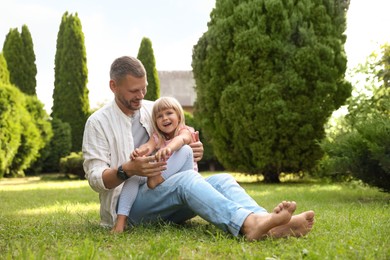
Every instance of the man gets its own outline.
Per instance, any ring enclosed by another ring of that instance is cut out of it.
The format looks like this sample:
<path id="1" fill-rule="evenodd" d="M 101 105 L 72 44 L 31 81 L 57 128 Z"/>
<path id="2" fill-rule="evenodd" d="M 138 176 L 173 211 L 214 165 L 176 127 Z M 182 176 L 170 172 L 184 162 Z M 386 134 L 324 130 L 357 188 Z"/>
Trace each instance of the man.
<path id="1" fill-rule="evenodd" d="M 147 90 L 147 81 L 146 72 L 141 62 L 135 58 L 124 56 L 115 60 L 111 66 L 110 75 L 110 87 L 115 97 L 114 101 L 95 112 L 86 123 L 83 141 L 84 169 L 90 186 L 99 193 L 101 222 L 102 225 L 111 227 L 115 225 L 117 202 L 124 180 L 128 179 L 137 184 L 131 194 L 135 199 L 128 217 L 129 224 L 134 225 L 147 222 L 154 222 L 162 219 L 176 223 L 181 223 L 197 215 L 235 236 L 242 234 L 249 240 L 258 240 L 267 236 L 280 237 L 306 235 L 311 229 L 314 222 L 314 211 L 309 211 L 293 216 L 297 203 L 285 201 L 277 205 L 271 213 L 258 205 L 237 183 L 232 176 L 225 174 L 218 174 L 205 179 L 198 173 L 192 170 L 178 173 L 173 176 L 154 189 L 149 189 L 146 184 L 146 178 L 156 176 L 166 169 L 166 162 L 155 162 L 155 156 L 143 156 L 130 161 L 129 157 L 132 151 L 148 140 L 153 131 L 151 113 L 153 102 L 143 100 Z M 199 161 L 203 155 L 203 145 L 199 142 L 191 144 L 194 154 L 194 160 Z"/>

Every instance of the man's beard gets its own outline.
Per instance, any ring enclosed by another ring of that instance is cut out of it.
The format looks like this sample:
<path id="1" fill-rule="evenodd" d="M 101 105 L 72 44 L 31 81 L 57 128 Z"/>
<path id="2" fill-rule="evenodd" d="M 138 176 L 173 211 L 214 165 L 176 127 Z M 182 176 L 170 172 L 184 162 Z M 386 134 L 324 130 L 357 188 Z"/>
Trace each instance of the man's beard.
<path id="1" fill-rule="evenodd" d="M 138 99 L 126 100 L 121 98 L 121 99 L 118 100 L 122 103 L 123 107 L 124 105 L 128 110 L 135 111 L 136 111 L 140 109 L 142 101 L 142 99 Z M 132 102 L 136 102 L 137 103 L 136 105 Z"/>

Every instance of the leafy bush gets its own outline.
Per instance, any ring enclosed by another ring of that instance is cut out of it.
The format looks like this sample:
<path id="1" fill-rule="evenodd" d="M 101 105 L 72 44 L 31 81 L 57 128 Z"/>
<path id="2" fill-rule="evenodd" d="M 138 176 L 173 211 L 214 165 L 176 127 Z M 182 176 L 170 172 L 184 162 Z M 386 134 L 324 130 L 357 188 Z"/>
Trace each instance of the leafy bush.
<path id="1" fill-rule="evenodd" d="M 327 152 L 327 158 L 323 160 L 320 166 L 319 175 L 331 177 L 334 179 L 345 180 L 353 177 L 361 180 L 366 183 L 380 188 L 385 191 L 390 192 L 390 118 L 383 116 L 377 117 L 367 121 L 356 127 L 356 130 L 338 135 L 333 141 L 324 142 L 322 147 Z"/>
<path id="2" fill-rule="evenodd" d="M 23 128 L 20 122 L 22 113 L 25 113 L 25 110 L 22 105 L 24 101 L 22 93 L 15 87 L 8 84 L 4 84 L 0 83 L 0 152 L 0 178 L 9 172 L 9 168 L 20 145 L 21 139 L 21 135 Z"/>
<path id="3" fill-rule="evenodd" d="M 374 52 L 367 60 L 365 64 L 359 66 L 356 70 L 356 78 L 365 78 L 364 89 L 350 100 L 348 108 L 349 114 L 343 119 L 339 125 L 339 131 L 328 136 L 329 140 L 322 145 L 328 156 L 323 160 L 319 171 L 320 175 L 331 177 L 334 179 L 346 179 L 353 177 L 361 180 L 371 185 L 376 186 L 386 191 L 390 192 L 390 83 L 390 45 L 386 44 L 382 46 L 382 56 L 378 55 Z"/>
<path id="4" fill-rule="evenodd" d="M 71 140 L 71 128 L 69 123 L 64 122 L 57 118 L 53 118 L 51 122 L 53 130 L 54 135 L 50 145 L 46 148 L 48 155 L 43 162 L 43 166 L 42 171 L 45 172 L 58 172 L 60 169 L 60 159 L 70 153 L 72 144 Z"/>
<path id="5" fill-rule="evenodd" d="M 47 157 L 47 152 L 46 154 L 45 148 L 49 145 L 53 135 L 52 127 L 50 121 L 49 116 L 45 110 L 43 105 L 36 96 L 31 96 L 27 95 L 26 100 L 27 104 L 26 107 L 29 113 L 34 124 L 37 128 L 39 134 L 39 138 L 35 142 L 36 147 L 33 155 L 31 155 L 30 161 L 26 161 L 25 164 L 29 167 L 24 171 L 26 175 L 34 175 L 41 172 L 42 168 L 40 162 L 42 159 Z"/>
<path id="6" fill-rule="evenodd" d="M 43 108 L 43 104 L 34 96 L 25 95 L 18 89 L 14 86 L 9 84 L 0 83 L 0 141 L 1 145 L 0 156 L 0 178 L 5 175 L 9 176 L 24 175 L 24 172 L 39 156 L 40 151 L 51 137 L 51 130 L 47 115 Z"/>
<path id="7" fill-rule="evenodd" d="M 40 150 L 40 155 L 37 161 L 32 164 L 29 169 L 26 170 L 26 175 L 34 175 L 40 173 L 48 173 L 59 172 L 60 168 L 60 159 L 65 156 L 69 154 L 71 149 L 71 129 L 69 124 L 62 122 L 59 118 L 54 118 L 49 122 L 51 123 L 52 135 L 51 141 L 47 143 L 44 148 Z"/>
<path id="8" fill-rule="evenodd" d="M 67 174 L 72 174 L 76 175 L 81 179 L 85 179 L 85 173 L 83 168 L 83 164 L 84 160 L 82 155 L 82 151 L 77 153 L 73 152 L 71 154 L 67 156 L 60 159 L 60 172 Z"/>

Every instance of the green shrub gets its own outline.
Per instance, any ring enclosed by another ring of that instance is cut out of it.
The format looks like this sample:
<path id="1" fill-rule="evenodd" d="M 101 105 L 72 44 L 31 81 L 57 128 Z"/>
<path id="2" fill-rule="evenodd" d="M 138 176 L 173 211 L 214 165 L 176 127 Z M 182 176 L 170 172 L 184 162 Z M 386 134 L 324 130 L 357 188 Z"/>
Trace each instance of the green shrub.
<path id="1" fill-rule="evenodd" d="M 31 155 L 30 161 L 25 161 L 29 168 L 24 171 L 26 175 L 33 175 L 41 173 L 42 167 L 41 161 L 48 156 L 47 152 L 45 148 L 48 147 L 53 136 L 52 127 L 50 121 L 49 116 L 45 110 L 42 102 L 38 100 L 37 96 L 26 96 L 27 103 L 26 107 L 32 119 L 34 124 L 37 128 L 40 137 L 36 140 L 35 144 L 37 151 L 35 151 L 33 155 Z"/>
<path id="2" fill-rule="evenodd" d="M 57 118 L 53 118 L 51 122 L 54 136 L 51 141 L 49 146 L 45 149 L 47 154 L 48 154 L 45 158 L 42 163 L 42 171 L 47 173 L 50 172 L 58 172 L 60 169 L 60 159 L 70 153 L 72 144 L 71 133 L 71 128 L 69 123 L 64 122 Z"/>
<path id="3" fill-rule="evenodd" d="M 35 161 L 39 158 L 41 149 L 48 143 L 52 135 L 51 128 L 47 113 L 43 110 L 43 105 L 36 96 L 31 96 L 23 94 L 19 89 L 12 85 L 6 84 L 0 84 L 0 142 L 1 146 L 0 153 L 0 178 L 5 175 L 8 176 L 24 175 L 24 171 Z"/>
<path id="4" fill-rule="evenodd" d="M 25 110 L 22 105 L 24 102 L 24 97 L 20 91 L 15 87 L 8 84 L 4 84 L 0 83 L 0 152 L 0 178 L 9 172 L 9 168 L 17 152 L 20 145 L 21 139 L 21 134 L 23 130 L 22 126 L 20 123 L 21 114 L 25 113 Z"/>
<path id="5" fill-rule="evenodd" d="M 60 159 L 60 171 L 61 173 L 78 175 L 77 176 L 81 179 L 85 179 L 85 173 L 83 168 L 83 164 L 84 158 L 83 160 L 82 152 L 77 152 L 79 153 L 72 152 L 71 154 L 67 156 Z"/>
<path id="6" fill-rule="evenodd" d="M 344 180 L 353 177 L 361 180 L 366 183 L 379 188 L 390 193 L 390 120 L 387 116 L 383 115 L 368 120 L 358 125 L 355 130 L 345 133 L 340 134 L 335 137 L 333 141 L 325 141 L 322 146 L 327 156 L 321 163 L 317 175 L 330 177 L 333 179 Z"/>

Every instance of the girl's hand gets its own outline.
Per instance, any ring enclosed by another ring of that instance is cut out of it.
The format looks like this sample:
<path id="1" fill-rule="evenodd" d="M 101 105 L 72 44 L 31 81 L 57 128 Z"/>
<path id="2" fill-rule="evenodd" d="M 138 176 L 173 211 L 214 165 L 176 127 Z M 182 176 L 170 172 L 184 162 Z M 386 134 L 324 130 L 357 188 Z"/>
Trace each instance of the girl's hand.
<path id="1" fill-rule="evenodd" d="M 167 147 L 164 147 L 157 151 L 157 153 L 155 155 L 156 161 L 160 162 L 161 161 L 167 161 L 171 155 L 172 151 L 171 152 L 171 148 Z"/>
<path id="2" fill-rule="evenodd" d="M 149 154 L 149 148 L 147 147 L 143 147 L 141 146 L 140 148 L 136 148 L 132 153 L 130 156 L 130 159 L 133 160 L 138 157 L 141 157 Z"/>

